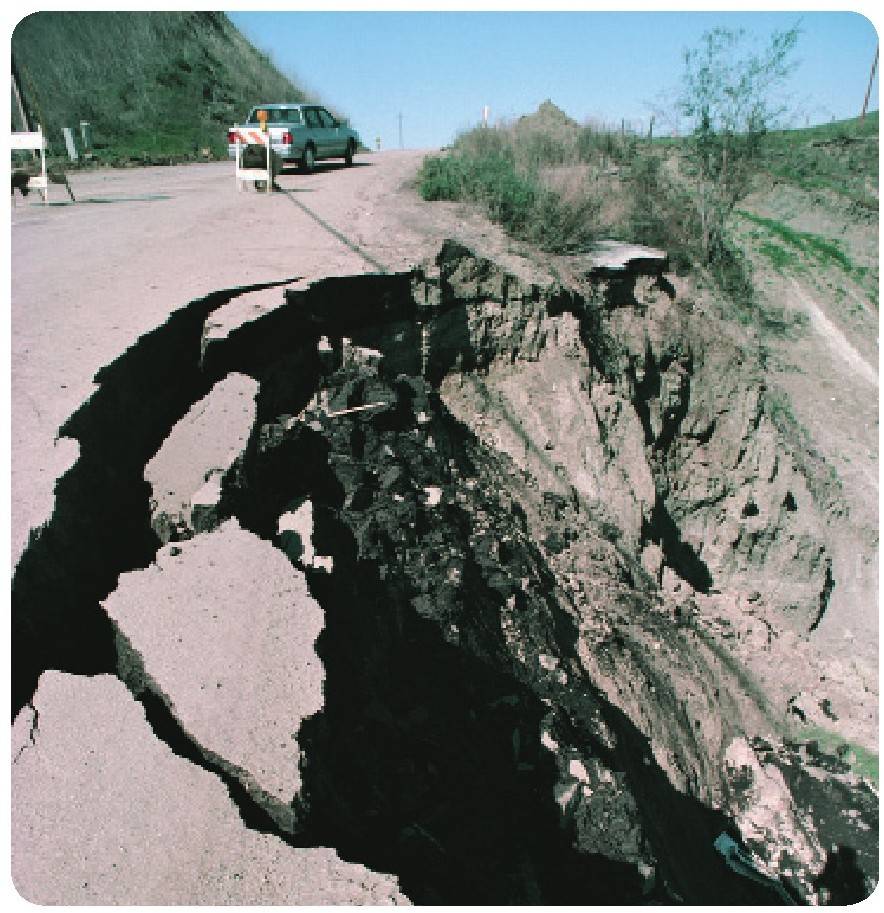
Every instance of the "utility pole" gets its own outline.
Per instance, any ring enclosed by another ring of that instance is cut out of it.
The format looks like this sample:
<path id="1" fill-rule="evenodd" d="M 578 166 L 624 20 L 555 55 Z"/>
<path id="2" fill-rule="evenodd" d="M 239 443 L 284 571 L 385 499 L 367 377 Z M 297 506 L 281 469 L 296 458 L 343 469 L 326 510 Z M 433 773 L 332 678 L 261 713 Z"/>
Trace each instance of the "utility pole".
<path id="1" fill-rule="evenodd" d="M 869 82 L 862 109 L 861 116 L 861 120 L 864 120 L 867 108 L 878 63 L 879 53 L 879 47 L 876 47 L 875 57 L 872 65 Z"/>
<path id="2" fill-rule="evenodd" d="M 403 116 L 401 111 L 398 116 L 399 149 L 403 149 Z"/>

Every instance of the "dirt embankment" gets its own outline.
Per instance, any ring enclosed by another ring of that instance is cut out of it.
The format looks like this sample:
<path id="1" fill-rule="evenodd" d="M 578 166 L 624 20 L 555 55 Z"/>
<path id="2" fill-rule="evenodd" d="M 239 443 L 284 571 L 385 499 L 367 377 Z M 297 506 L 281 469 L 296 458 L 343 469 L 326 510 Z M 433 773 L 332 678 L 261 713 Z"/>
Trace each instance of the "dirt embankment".
<path id="1" fill-rule="evenodd" d="M 210 322 L 226 300 L 196 301 L 124 354 L 102 375 L 102 388 L 64 427 L 79 443 L 81 458 L 58 491 L 55 516 L 20 561 L 14 585 L 17 700 L 26 706 L 44 669 L 119 674 L 142 704 L 157 736 L 224 780 L 246 823 L 299 847 L 334 846 L 345 860 L 396 874 L 405 896 L 425 903 L 773 902 L 854 899 L 876 879 L 877 794 L 846 753 L 828 755 L 804 728 L 821 716 L 861 745 L 872 738 L 876 699 L 862 673 L 817 652 L 813 641 L 836 587 L 830 543 L 839 492 L 777 424 L 756 355 L 666 270 L 665 256 L 645 249 L 559 262 L 564 280 L 544 283 L 509 271 L 458 244 L 446 243 L 433 264 L 403 273 L 322 280 L 287 290 L 284 306 L 216 334 Z M 245 761 L 232 764 L 181 720 L 174 697 L 121 605 L 108 617 L 100 605 L 126 570 L 188 557 L 191 537 L 247 535 L 282 550 L 310 590 L 287 589 L 305 613 L 321 606 L 326 624 L 314 647 L 325 676 L 323 709 L 300 719 L 291 752 L 302 760 L 289 815 Z M 144 467 L 177 422 L 234 374 L 255 381 L 254 420 L 248 439 L 231 434 L 238 456 L 213 460 L 194 499 L 172 518 L 144 481 Z M 134 408 L 138 412 L 137 437 L 112 433 Z M 740 859 L 722 850 L 721 834 L 745 845 Z"/>

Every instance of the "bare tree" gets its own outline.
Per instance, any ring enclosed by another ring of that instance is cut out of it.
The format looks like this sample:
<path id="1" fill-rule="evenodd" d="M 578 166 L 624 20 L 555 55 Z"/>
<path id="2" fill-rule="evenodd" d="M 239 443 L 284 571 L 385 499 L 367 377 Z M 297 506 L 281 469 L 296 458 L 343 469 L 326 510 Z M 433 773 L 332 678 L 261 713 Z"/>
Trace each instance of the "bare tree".
<path id="1" fill-rule="evenodd" d="M 795 66 L 790 59 L 798 39 L 800 29 L 796 26 L 786 31 L 773 33 L 767 46 L 760 51 L 747 50 L 745 31 L 717 28 L 705 33 L 699 48 L 685 51 L 682 89 L 678 102 L 679 111 L 694 125 L 688 146 L 688 163 L 695 186 L 697 206 L 701 221 L 703 255 L 711 263 L 724 241 L 725 223 L 737 202 L 748 191 L 762 136 L 784 112 L 785 108 L 776 104 L 775 94 Z"/>

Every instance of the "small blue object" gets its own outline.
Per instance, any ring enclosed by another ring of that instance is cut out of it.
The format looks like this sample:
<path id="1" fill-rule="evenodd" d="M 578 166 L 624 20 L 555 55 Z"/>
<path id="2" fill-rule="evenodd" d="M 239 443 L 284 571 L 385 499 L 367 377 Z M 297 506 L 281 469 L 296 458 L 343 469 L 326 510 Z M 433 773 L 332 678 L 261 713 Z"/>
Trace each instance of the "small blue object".
<path id="1" fill-rule="evenodd" d="M 729 868 L 738 874 L 775 891 L 787 904 L 794 905 L 795 901 L 778 882 L 761 873 L 754 865 L 747 851 L 726 833 L 722 832 L 714 841 L 714 847 L 723 857 Z"/>

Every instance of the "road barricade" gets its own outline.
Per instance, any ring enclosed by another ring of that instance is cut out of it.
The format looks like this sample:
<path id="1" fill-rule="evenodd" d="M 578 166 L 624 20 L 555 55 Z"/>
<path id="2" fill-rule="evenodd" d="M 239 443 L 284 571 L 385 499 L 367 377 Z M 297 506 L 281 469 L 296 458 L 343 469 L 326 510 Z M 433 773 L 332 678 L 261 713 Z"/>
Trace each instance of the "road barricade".
<path id="1" fill-rule="evenodd" d="M 28 180 L 28 189 L 36 189 L 41 193 L 44 204 L 48 203 L 48 191 L 49 181 L 47 172 L 45 151 L 46 147 L 46 139 L 39 124 L 37 130 L 29 132 L 11 132 L 11 150 L 35 151 L 39 150 L 41 163 L 40 173 L 36 175 L 31 175 Z"/>
<path id="2" fill-rule="evenodd" d="M 266 191 L 272 192 L 274 164 L 270 133 L 257 128 L 235 127 L 236 178 L 238 190 L 242 190 L 245 182 L 264 182 Z M 261 166 L 256 167 L 257 161 L 261 161 Z M 260 151 L 254 147 L 261 147 Z"/>

